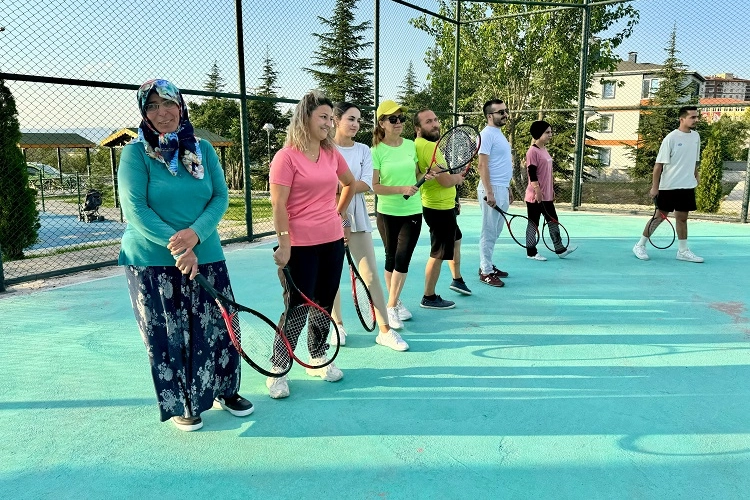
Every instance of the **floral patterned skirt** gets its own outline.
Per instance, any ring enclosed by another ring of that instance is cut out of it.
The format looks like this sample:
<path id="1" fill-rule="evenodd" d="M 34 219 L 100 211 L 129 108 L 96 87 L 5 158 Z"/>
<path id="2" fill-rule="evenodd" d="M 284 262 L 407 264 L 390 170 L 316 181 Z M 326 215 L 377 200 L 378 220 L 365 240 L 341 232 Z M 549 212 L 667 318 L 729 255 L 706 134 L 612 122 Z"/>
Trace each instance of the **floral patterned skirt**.
<path id="1" fill-rule="evenodd" d="M 235 395 L 240 385 L 240 364 L 239 355 L 232 345 L 220 311 L 211 297 L 201 286 L 184 275 L 175 266 L 126 266 L 125 270 L 133 309 L 148 354 L 162 422 L 174 416 L 194 417 L 213 406 L 214 397 Z M 225 261 L 199 265 L 199 271 L 222 295 L 233 297 Z"/>

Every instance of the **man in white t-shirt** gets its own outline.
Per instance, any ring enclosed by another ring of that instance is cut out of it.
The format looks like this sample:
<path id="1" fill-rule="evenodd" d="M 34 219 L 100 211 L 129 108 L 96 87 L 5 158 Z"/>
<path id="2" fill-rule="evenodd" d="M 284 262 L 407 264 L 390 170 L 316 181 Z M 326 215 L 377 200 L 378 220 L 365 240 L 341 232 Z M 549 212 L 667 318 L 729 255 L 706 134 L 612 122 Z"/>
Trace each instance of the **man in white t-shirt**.
<path id="1" fill-rule="evenodd" d="M 508 122 L 509 116 L 507 106 L 502 100 L 494 99 L 484 103 L 483 112 L 486 119 L 486 125 L 481 132 L 481 143 L 479 151 L 478 169 L 480 177 L 480 181 L 477 187 L 477 193 L 482 215 L 482 223 L 479 246 L 480 259 L 479 278 L 483 283 L 496 287 L 503 287 L 504 283 L 500 278 L 508 277 L 508 273 L 500 270 L 492 263 L 495 244 L 504 226 L 504 220 L 499 212 L 493 209 L 495 205 L 506 211 L 513 200 L 509 185 L 512 178 L 512 167 L 511 146 L 500 129 Z"/>
<path id="2" fill-rule="evenodd" d="M 703 258 L 696 255 L 688 248 L 687 239 L 688 235 L 687 224 L 689 212 L 696 210 L 695 188 L 698 184 L 699 175 L 698 171 L 700 156 L 700 136 L 695 130 L 699 117 L 696 106 L 684 106 L 679 111 L 679 127 L 668 134 L 663 140 L 655 162 L 652 184 L 649 194 L 655 199 L 658 210 L 665 216 L 673 210 L 679 247 L 676 256 L 677 260 L 699 263 L 705 262 Z M 648 222 L 639 241 L 632 250 L 638 259 L 649 260 L 645 245 L 649 236 L 662 220 L 661 218 L 653 222 Z"/>

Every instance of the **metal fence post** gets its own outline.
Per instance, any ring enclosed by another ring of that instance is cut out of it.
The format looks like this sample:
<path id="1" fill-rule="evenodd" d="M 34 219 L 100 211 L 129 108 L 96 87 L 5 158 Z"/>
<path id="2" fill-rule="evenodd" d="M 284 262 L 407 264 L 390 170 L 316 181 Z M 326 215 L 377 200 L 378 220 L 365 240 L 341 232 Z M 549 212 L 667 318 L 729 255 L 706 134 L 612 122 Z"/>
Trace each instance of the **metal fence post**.
<path id="1" fill-rule="evenodd" d="M 4 279 L 3 265 L 2 254 L 2 249 L 0 246 L 0 292 L 2 292 L 6 291 Z"/>
<path id="2" fill-rule="evenodd" d="M 249 128 L 247 102 L 247 97 L 245 75 L 244 42 L 242 11 L 242 0 L 236 0 L 235 4 L 236 8 L 236 25 L 237 47 L 240 101 L 240 127 L 242 143 L 242 150 L 241 154 L 242 158 L 245 196 L 246 225 L 248 240 L 253 240 L 252 196 L 251 191 L 252 184 L 250 174 Z"/>
<path id="3" fill-rule="evenodd" d="M 587 84 L 588 48 L 590 33 L 590 13 L 589 0 L 583 0 L 584 8 L 581 9 L 582 15 L 582 34 L 580 58 L 578 105 L 576 124 L 576 146 L 574 170 L 571 199 L 571 205 L 574 210 L 581 205 L 581 183 L 584 165 L 585 143 L 585 131 L 586 125 L 584 111 Z"/>
<path id="4" fill-rule="evenodd" d="M 748 154 L 747 164 L 745 174 L 745 180 L 744 193 L 742 205 L 741 210 L 741 223 L 748 223 L 748 206 L 750 202 L 750 151 L 749 149 Z"/>

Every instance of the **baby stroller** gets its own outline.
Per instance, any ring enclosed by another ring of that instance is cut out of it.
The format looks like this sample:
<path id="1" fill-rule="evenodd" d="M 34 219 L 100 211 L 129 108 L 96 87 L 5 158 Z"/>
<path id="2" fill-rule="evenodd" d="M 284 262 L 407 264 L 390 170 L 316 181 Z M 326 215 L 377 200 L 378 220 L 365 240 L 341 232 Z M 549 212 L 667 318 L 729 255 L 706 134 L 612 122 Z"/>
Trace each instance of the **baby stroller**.
<path id="1" fill-rule="evenodd" d="M 105 220 L 104 216 L 98 214 L 98 210 L 102 204 L 102 197 L 100 191 L 93 189 L 89 189 L 87 193 L 83 204 L 79 210 L 79 220 L 84 221 L 88 223 Z"/>

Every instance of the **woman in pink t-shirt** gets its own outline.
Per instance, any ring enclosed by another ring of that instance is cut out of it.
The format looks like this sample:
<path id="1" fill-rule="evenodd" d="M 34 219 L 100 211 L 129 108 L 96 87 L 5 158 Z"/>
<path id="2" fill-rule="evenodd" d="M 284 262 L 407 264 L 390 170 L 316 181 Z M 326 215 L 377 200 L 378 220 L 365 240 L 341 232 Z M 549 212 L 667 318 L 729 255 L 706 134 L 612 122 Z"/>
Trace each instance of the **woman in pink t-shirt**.
<path id="1" fill-rule="evenodd" d="M 530 130 L 533 142 L 526 155 L 526 162 L 528 177 L 528 184 L 524 198 L 527 205 L 527 212 L 529 221 L 537 226 L 528 230 L 534 232 L 539 225 L 542 213 L 548 223 L 553 218 L 557 221 L 557 216 L 554 204 L 553 160 L 546 148 L 552 137 L 552 130 L 550 124 L 545 121 L 536 121 L 531 124 Z M 551 234 L 558 257 L 562 258 L 573 252 L 576 248 L 575 246 L 563 247 L 559 233 Z M 546 261 L 547 259 L 537 252 L 537 247 L 527 247 L 527 258 L 539 261 Z"/>
<path id="2" fill-rule="evenodd" d="M 285 146 L 275 155 L 270 167 L 270 193 L 274 222 L 279 244 L 274 253 L 274 261 L 279 267 L 280 280 L 285 283 L 281 269 L 286 266 L 299 290 L 330 313 L 339 287 L 344 255 L 344 240 L 349 234 L 349 222 L 346 216 L 346 209 L 354 194 L 354 178 L 347 164 L 329 137 L 333 116 L 333 103 L 320 92 L 312 91 L 304 96 L 296 107 L 288 129 Z M 268 377 L 267 384 L 271 398 L 281 398 L 289 396 L 288 379 L 284 376 L 278 378 Z M 306 370 L 308 374 L 333 382 L 341 379 L 344 375 L 333 362 L 323 368 Z M 343 187 L 338 204 L 336 194 L 339 181 Z M 324 331 L 314 331 L 314 335 L 328 336 L 327 327 Z M 295 332 L 287 332 L 293 338 Z M 318 358 L 315 364 L 323 364 Z"/>

